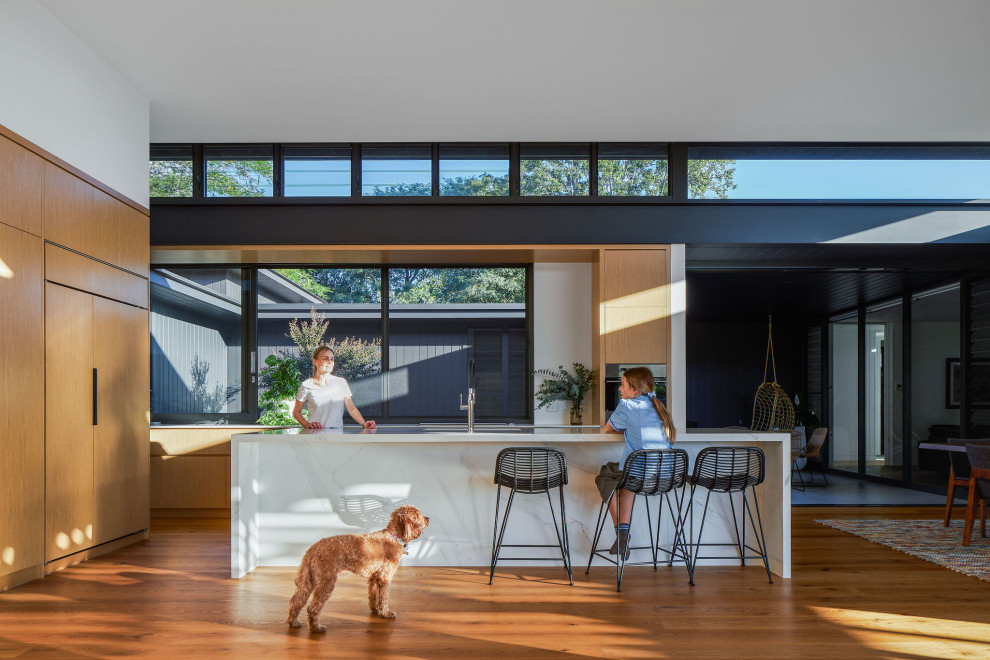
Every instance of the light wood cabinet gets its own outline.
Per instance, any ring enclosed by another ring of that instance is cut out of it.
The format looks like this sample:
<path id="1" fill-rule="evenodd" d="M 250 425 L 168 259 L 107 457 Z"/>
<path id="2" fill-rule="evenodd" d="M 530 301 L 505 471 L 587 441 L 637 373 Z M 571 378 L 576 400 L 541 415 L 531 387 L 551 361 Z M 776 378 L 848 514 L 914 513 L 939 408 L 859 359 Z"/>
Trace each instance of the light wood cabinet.
<path id="1" fill-rule="evenodd" d="M 94 293 L 139 307 L 148 307 L 149 292 L 147 280 L 115 267 L 99 262 L 77 253 L 51 244 L 45 244 L 45 279 L 74 288 Z"/>
<path id="2" fill-rule="evenodd" d="M 670 313 L 669 266 L 667 249 L 605 249 L 604 254 L 604 291 L 602 328 L 604 332 L 604 363 L 654 364 L 667 362 L 668 354 Z"/>
<path id="3" fill-rule="evenodd" d="M 103 219 L 105 213 L 96 202 L 96 190 L 89 184 L 52 163 L 45 163 L 44 174 L 44 238 L 49 241 L 111 264 L 117 253 L 117 242 L 115 236 L 106 236 L 107 226 Z"/>
<path id="4" fill-rule="evenodd" d="M 89 184 L 52 163 L 44 163 L 44 175 L 43 216 L 44 238 L 52 243 L 145 277 L 149 275 L 149 221 L 146 215 Z"/>
<path id="5" fill-rule="evenodd" d="M 148 258 L 148 212 L 0 125 L 0 371 L 0 500 L 8 505 L 0 509 L 0 589 L 18 585 L 73 562 L 103 553 L 116 544 L 95 545 L 147 530 L 149 511 L 148 411 L 149 405 Z M 94 425 L 94 400 L 100 404 L 98 424 Z"/>
<path id="6" fill-rule="evenodd" d="M 43 189 L 43 169 L 46 162 L 39 156 L 32 153 L 5 137 L 0 136 L 0 222 L 42 237 L 43 225 L 42 209 Z"/>
<path id="7" fill-rule="evenodd" d="M 148 459 L 150 398 L 149 385 L 150 340 L 147 310 L 102 298 L 93 297 L 93 324 L 95 336 L 99 338 L 95 347 L 94 363 L 97 369 L 97 421 L 94 431 L 94 480 L 96 509 L 94 542 L 98 544 L 147 528 L 149 521 L 149 463 Z"/>
<path id="8" fill-rule="evenodd" d="M 46 548 L 49 561 L 147 528 L 149 512 L 148 414 L 149 404 L 149 340 L 147 310 L 50 283 L 46 285 L 46 363 L 50 369 L 46 381 Z"/>
<path id="9" fill-rule="evenodd" d="M 0 510 L 0 577 L 42 564 L 44 560 L 44 539 L 42 529 L 44 518 L 45 449 L 44 444 L 44 402 L 45 376 L 43 368 L 45 353 L 43 328 L 44 312 L 43 257 L 42 238 L 0 223 L 0 311 L 0 415 L 0 502 L 4 503 Z"/>
<path id="10" fill-rule="evenodd" d="M 93 362 L 94 345 L 93 298 L 90 294 L 49 283 L 45 285 L 45 352 L 46 378 L 45 382 L 46 512 L 45 517 L 46 559 L 50 561 L 92 546 L 94 525 L 93 418 L 94 387 Z"/>

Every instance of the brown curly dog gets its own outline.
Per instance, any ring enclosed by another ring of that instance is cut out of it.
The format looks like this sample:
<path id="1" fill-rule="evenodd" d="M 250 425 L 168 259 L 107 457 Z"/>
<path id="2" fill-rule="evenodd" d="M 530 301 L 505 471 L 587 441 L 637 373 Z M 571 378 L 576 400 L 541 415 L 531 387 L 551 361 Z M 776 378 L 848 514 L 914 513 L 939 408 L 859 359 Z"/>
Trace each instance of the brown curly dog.
<path id="1" fill-rule="evenodd" d="M 393 511 L 389 522 L 384 530 L 361 535 L 343 535 L 321 539 L 310 547 L 303 557 L 295 582 L 297 589 L 291 600 L 287 622 L 291 628 L 302 627 L 298 614 L 313 594 L 307 609 L 310 633 L 326 632 L 326 626 L 319 624 L 321 610 L 333 591 L 339 572 L 345 570 L 368 578 L 370 608 L 372 613 L 387 619 L 395 618 L 395 613 L 387 607 L 390 583 L 409 542 L 418 538 L 430 522 L 416 507 L 405 505 Z"/>

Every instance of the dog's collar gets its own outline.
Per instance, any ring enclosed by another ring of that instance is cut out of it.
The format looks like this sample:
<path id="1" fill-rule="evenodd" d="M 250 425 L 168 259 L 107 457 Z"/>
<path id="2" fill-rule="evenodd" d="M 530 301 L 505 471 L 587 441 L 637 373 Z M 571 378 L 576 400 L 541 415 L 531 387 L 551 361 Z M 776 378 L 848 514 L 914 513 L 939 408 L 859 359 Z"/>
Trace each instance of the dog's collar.
<path id="1" fill-rule="evenodd" d="M 405 541 L 397 535 L 393 533 L 392 532 L 392 537 L 401 544 L 402 544 L 403 548 L 404 551 L 408 551 L 408 542 Z M 404 553 L 408 555 L 408 552 Z"/>

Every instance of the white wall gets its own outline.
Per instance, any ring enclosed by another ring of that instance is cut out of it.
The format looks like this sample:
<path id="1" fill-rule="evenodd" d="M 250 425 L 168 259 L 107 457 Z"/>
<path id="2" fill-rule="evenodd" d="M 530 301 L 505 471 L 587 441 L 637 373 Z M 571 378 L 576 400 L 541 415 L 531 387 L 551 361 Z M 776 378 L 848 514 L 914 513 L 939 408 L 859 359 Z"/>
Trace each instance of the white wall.
<path id="1" fill-rule="evenodd" d="M 567 264 L 533 264 L 534 369 L 550 368 L 555 370 L 560 364 L 569 370 L 575 361 L 591 367 L 592 350 L 591 341 L 591 264 L 583 263 Z M 564 402 L 557 402 L 553 411 L 544 408 L 534 412 L 534 424 L 568 424 L 569 405 Z M 590 413 L 591 399 L 587 398 L 583 404 L 583 410 Z M 534 390 L 542 379 L 534 377 Z M 590 418 L 586 417 L 584 423 L 590 423 Z"/>
<path id="2" fill-rule="evenodd" d="M 140 204 L 148 206 L 148 157 L 150 110 L 149 100 L 89 48 L 35 0 L 2 0 L 0 7 L 0 124 L 9 129 Z"/>

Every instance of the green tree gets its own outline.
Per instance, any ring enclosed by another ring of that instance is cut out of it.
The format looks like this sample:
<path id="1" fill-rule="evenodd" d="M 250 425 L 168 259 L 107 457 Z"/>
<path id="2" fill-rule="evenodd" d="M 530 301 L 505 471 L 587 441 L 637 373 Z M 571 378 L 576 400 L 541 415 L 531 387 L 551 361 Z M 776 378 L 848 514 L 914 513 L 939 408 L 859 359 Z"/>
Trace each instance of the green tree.
<path id="1" fill-rule="evenodd" d="M 319 312 L 311 307 L 310 321 L 299 322 L 296 318 L 290 322 L 288 335 L 296 344 L 297 348 L 291 351 L 302 374 L 312 374 L 312 354 L 317 347 L 324 344 L 333 349 L 335 358 L 334 374 L 350 380 L 356 380 L 376 374 L 381 371 L 381 338 L 368 341 L 354 337 L 324 339 L 330 324 L 324 312 Z"/>
<path id="2" fill-rule="evenodd" d="M 440 195 L 445 196 L 507 196 L 509 192 L 508 175 L 495 176 L 486 172 L 476 176 L 449 178 L 442 179 L 440 183 Z"/>
<path id="3" fill-rule="evenodd" d="M 668 195 L 668 166 L 666 160 L 632 160 L 608 159 L 599 161 L 599 194 L 605 196 Z M 584 196 L 588 194 L 589 162 L 581 159 L 561 160 L 521 160 L 521 194 L 525 196 Z M 238 197 L 260 197 L 273 185 L 273 162 L 265 160 L 208 161 L 207 196 Z M 688 164 L 689 197 L 693 199 L 724 199 L 734 187 L 735 160 L 690 160 Z M 151 195 L 166 197 L 191 196 L 192 182 L 191 161 L 151 161 Z M 486 172 L 475 176 L 443 179 L 440 184 L 442 196 L 504 196 L 508 194 L 508 175 L 496 176 Z M 433 192 L 428 182 L 373 187 L 371 196 L 430 196 Z"/>
<path id="4" fill-rule="evenodd" d="M 688 160 L 688 186 L 690 199 L 724 199 L 728 197 L 728 191 L 737 188 L 733 181 L 735 169 L 735 160 Z"/>
<path id="5" fill-rule="evenodd" d="M 668 165 L 666 160 L 630 160 L 608 159 L 599 161 L 598 180 L 598 194 L 602 196 L 663 196 L 668 194 Z"/>
<path id="6" fill-rule="evenodd" d="M 259 197 L 266 196 L 266 187 L 269 191 L 273 185 L 273 162 L 268 160 L 208 160 L 207 165 L 207 185 L 206 196 L 211 197 Z"/>
<path id="7" fill-rule="evenodd" d="M 379 303 L 381 298 L 381 270 L 376 269 L 331 268 L 333 269 L 276 269 L 277 272 L 306 290 L 328 302 L 335 303 Z"/>
<path id="8" fill-rule="evenodd" d="M 192 161 L 150 161 L 149 176 L 149 193 L 151 197 L 192 197 Z"/>
<path id="9" fill-rule="evenodd" d="M 409 184 L 399 184 L 383 187 L 375 185 L 370 196 L 431 196 L 432 192 L 432 185 L 428 183 L 413 183 Z"/>
<path id="10" fill-rule="evenodd" d="M 520 194 L 524 196 L 588 196 L 589 168 L 589 162 L 585 160 L 522 160 L 520 164 Z"/>
<path id="11" fill-rule="evenodd" d="M 525 303 L 525 271 L 521 268 L 504 267 L 500 268 L 398 268 L 390 269 L 390 301 L 399 304 L 462 303 Z"/>

